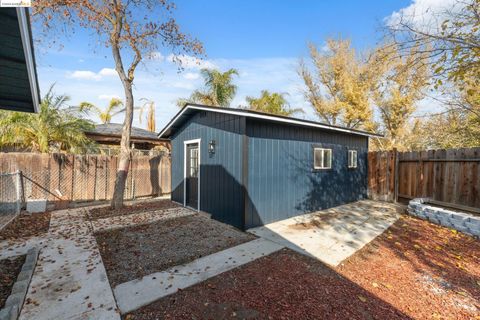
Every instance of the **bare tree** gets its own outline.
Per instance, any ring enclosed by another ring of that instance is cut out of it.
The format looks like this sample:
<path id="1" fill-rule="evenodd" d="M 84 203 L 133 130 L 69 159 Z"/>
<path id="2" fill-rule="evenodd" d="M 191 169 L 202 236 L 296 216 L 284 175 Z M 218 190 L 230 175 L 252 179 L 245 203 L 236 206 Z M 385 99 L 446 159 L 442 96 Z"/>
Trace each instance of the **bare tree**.
<path id="1" fill-rule="evenodd" d="M 174 3 L 167 0 L 146 0 L 142 1 L 130 0 L 104 0 L 100 1 L 88 0 L 38 0 L 33 2 L 34 8 L 34 15 L 38 17 L 45 30 L 49 31 L 59 26 L 66 29 L 73 28 L 81 28 L 93 31 L 100 36 L 103 44 L 110 49 L 115 63 L 115 67 L 124 89 L 125 99 L 125 115 L 120 146 L 121 150 L 111 207 L 116 208 L 122 207 L 125 184 L 131 159 L 130 136 L 133 117 L 134 101 L 132 89 L 137 68 L 144 58 L 154 53 L 160 47 L 168 47 L 174 54 L 185 53 L 200 55 L 204 52 L 202 44 L 198 41 L 181 32 L 179 26 L 173 17 Z"/>
<path id="2" fill-rule="evenodd" d="M 433 83 L 437 91 L 433 98 L 437 103 L 445 106 L 450 115 L 445 115 L 436 119 L 457 119 L 451 123 L 455 123 L 459 118 L 466 131 L 472 134 L 466 135 L 452 127 L 444 130 L 450 132 L 449 141 L 464 141 L 466 146 L 480 142 L 480 135 L 477 127 L 480 121 L 480 0 L 456 0 L 452 5 L 441 10 L 427 13 L 417 12 L 409 15 L 405 14 L 399 16 L 389 23 L 388 36 L 394 39 L 394 45 L 398 46 L 400 54 L 405 56 L 414 50 L 418 53 L 417 59 L 412 60 L 412 64 L 420 65 L 424 64 L 430 66 L 434 76 Z M 449 123 L 449 121 L 437 121 L 437 123 Z M 456 133 L 459 137 L 453 137 Z"/>
<path id="3" fill-rule="evenodd" d="M 394 40 L 394 45 L 398 47 L 400 55 L 410 55 L 413 49 L 418 53 L 417 58 L 411 63 L 420 64 L 426 64 L 430 66 L 435 76 L 435 87 L 440 88 L 446 93 L 458 92 L 467 80 L 471 86 L 472 76 L 476 78 L 478 84 L 480 80 L 478 76 L 480 72 L 480 0 L 457 0 L 451 7 L 435 12 L 418 12 L 410 15 L 404 14 L 399 16 L 388 24 L 388 37 Z M 454 95 L 449 101 L 459 100 Z M 469 108 L 468 104 L 457 106 Z"/>

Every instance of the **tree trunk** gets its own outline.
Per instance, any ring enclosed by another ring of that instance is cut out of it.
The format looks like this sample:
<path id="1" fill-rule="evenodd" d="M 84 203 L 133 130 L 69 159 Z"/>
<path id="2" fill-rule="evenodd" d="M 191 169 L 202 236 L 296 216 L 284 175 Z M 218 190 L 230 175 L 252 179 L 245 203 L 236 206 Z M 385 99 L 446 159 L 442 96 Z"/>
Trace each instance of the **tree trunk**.
<path id="1" fill-rule="evenodd" d="M 111 209 L 117 209 L 123 207 L 123 201 L 126 181 L 129 169 L 131 159 L 130 138 L 133 115 L 134 103 L 131 83 L 127 81 L 123 82 L 126 100 L 125 103 L 125 116 L 122 131 L 122 135 L 120 145 L 120 159 L 117 170 L 114 191 L 111 203 Z"/>

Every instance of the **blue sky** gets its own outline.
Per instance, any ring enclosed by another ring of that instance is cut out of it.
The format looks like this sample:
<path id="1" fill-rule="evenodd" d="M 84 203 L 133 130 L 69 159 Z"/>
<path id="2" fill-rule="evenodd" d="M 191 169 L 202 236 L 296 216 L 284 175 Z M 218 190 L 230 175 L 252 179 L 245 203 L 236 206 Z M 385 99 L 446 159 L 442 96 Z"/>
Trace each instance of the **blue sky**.
<path id="1" fill-rule="evenodd" d="M 397 13 L 434 7 L 449 0 L 332 1 L 255 0 L 231 1 L 211 1 L 177 0 L 176 19 L 184 31 L 196 37 L 204 43 L 207 57 L 199 64 L 186 57 L 185 70 L 179 73 L 175 64 L 170 61 L 169 50 L 160 49 L 156 59 L 146 61 L 137 72 L 134 94 L 136 100 L 147 98 L 156 101 L 157 131 L 179 110 L 174 101 L 180 97 L 186 97 L 202 84 L 198 72 L 201 67 L 214 67 L 222 69 L 237 68 L 241 74 L 235 81 L 239 88 L 232 106 L 242 105 L 246 96 L 257 96 L 262 89 L 286 93 L 293 108 L 304 108 L 307 112 L 302 117 L 316 119 L 302 96 L 302 82 L 296 73 L 298 60 L 307 55 L 306 43 L 313 42 L 321 48 L 328 37 L 342 37 L 351 39 L 354 47 L 360 50 L 373 46 L 380 40 L 382 25 Z M 36 47 L 37 63 L 41 90 L 44 94 L 52 83 L 56 83 L 55 92 L 65 93 L 71 96 L 73 106 L 85 100 L 102 106 L 107 104 L 111 97 L 123 97 L 123 89 L 113 69 L 114 65 L 109 50 L 97 44 L 98 38 L 94 33 L 79 29 L 67 39 L 60 39 L 64 48 L 60 50 L 57 46 L 49 47 L 45 45 Z M 136 115 L 134 125 L 144 127 L 145 123 L 140 124 Z M 123 118 L 119 115 L 112 122 L 121 122 Z"/>

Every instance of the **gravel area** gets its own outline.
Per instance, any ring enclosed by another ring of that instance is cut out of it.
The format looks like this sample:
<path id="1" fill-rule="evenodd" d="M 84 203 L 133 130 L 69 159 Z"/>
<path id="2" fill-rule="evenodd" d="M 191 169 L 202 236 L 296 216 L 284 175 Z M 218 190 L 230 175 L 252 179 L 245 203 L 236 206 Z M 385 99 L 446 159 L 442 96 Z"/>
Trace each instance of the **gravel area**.
<path id="1" fill-rule="evenodd" d="M 141 202 L 133 204 L 125 204 L 124 208 L 112 210 L 109 206 L 96 208 L 89 210 L 89 219 L 94 220 L 112 217 L 144 212 L 155 210 L 162 210 L 181 206 L 169 200 L 164 199 L 162 200 L 156 200 Z"/>
<path id="2" fill-rule="evenodd" d="M 25 255 L 0 260 L 0 310 L 4 307 L 6 301 L 11 292 L 12 288 L 21 269 L 25 260 Z"/>
<path id="3" fill-rule="evenodd" d="M 50 212 L 44 212 L 42 213 L 36 213 L 28 214 L 22 213 L 18 216 L 4 228 L 0 230 L 0 240 L 6 240 L 22 238 L 29 238 L 35 236 L 39 236 L 48 232 L 50 221 L 51 216 Z"/>
<path id="4" fill-rule="evenodd" d="M 106 268 L 110 283 L 114 287 L 119 284 L 125 282 L 178 265 L 192 261 L 196 259 L 240 244 L 255 239 L 253 235 L 242 232 L 232 227 L 209 218 L 201 213 L 195 215 L 161 221 L 154 223 L 96 233 L 96 237 L 103 261 Z"/>
<path id="5" fill-rule="evenodd" d="M 409 319 L 405 315 L 359 286 L 341 276 L 321 262 L 287 249 L 278 252 L 262 258 L 244 266 L 225 273 L 160 300 L 124 316 L 123 319 L 133 320 L 138 319 L 291 319 Z"/>
<path id="6" fill-rule="evenodd" d="M 338 267 L 339 272 L 411 317 L 422 319 L 477 319 L 480 315 L 480 241 L 451 229 L 446 228 L 409 216 L 403 216 L 388 231 L 377 238 Z"/>

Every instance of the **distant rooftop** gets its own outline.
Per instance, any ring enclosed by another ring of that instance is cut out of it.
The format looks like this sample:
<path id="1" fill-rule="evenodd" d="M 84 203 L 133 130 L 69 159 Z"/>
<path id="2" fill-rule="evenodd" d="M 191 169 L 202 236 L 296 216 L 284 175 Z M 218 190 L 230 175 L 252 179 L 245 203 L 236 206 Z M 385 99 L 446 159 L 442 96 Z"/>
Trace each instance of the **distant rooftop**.
<path id="1" fill-rule="evenodd" d="M 99 134 L 97 135 L 121 136 L 123 124 L 113 123 L 109 123 L 107 124 L 102 124 L 96 125 L 94 130 L 90 131 L 90 133 Z M 131 138 L 150 139 L 159 140 L 157 133 L 153 132 L 140 128 L 136 127 L 132 127 Z"/>

